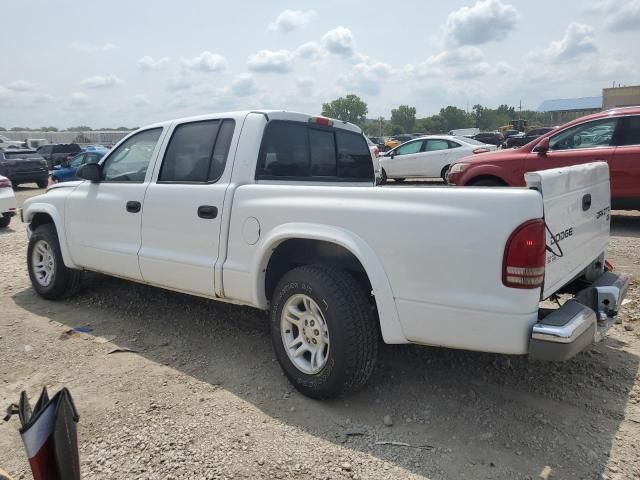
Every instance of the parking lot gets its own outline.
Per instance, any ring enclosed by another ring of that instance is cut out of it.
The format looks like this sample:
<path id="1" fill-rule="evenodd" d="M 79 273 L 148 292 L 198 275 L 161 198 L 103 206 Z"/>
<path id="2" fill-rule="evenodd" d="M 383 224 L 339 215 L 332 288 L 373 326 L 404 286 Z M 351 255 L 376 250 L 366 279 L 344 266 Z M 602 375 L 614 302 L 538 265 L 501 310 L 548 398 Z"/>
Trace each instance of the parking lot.
<path id="1" fill-rule="evenodd" d="M 318 403 L 299 394 L 287 382 L 274 358 L 265 314 L 251 309 L 218 303 L 98 275 L 89 276 L 80 295 L 63 302 L 47 302 L 33 293 L 25 266 L 26 238 L 23 225 L 16 220 L 0 234 L 0 407 L 16 401 L 23 389 L 36 397 L 44 384 L 53 392 L 64 386 L 71 390 L 80 414 L 80 452 L 83 478 L 189 479 L 196 478 L 488 478 L 536 478 L 550 466 L 552 478 L 627 479 L 640 477 L 640 321 L 640 290 L 634 282 L 621 316 L 622 320 L 602 343 L 564 364 L 529 363 L 525 358 L 414 346 L 384 346 L 373 378 L 364 390 L 339 400 Z M 621 271 L 640 277 L 640 215 L 636 212 L 614 212 L 609 258 Z M 0 424 L 0 465 L 18 478 L 31 478 L 15 421 Z M 17 190 L 18 203 L 43 191 L 26 187 Z M 71 327 L 90 327 L 90 333 L 74 333 Z"/>

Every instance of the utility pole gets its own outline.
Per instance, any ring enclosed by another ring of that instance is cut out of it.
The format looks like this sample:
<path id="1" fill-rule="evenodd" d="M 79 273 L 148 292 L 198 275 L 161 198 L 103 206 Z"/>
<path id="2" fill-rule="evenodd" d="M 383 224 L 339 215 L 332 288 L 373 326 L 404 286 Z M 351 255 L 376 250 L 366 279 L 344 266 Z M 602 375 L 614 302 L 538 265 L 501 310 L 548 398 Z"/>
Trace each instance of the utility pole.
<path id="1" fill-rule="evenodd" d="M 382 116 L 378 118 L 379 122 L 380 133 L 380 137 L 384 136 L 383 135 L 383 126 L 384 116 L 383 118 Z"/>

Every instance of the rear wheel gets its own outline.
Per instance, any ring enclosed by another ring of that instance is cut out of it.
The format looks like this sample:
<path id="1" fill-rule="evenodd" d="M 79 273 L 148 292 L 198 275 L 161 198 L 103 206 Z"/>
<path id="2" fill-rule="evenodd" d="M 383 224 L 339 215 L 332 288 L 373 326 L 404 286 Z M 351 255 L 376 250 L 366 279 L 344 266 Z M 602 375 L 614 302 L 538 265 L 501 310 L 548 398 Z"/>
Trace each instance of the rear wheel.
<path id="1" fill-rule="evenodd" d="M 480 179 L 471 183 L 470 186 L 483 187 L 501 187 L 506 185 L 500 181 L 496 179 Z"/>
<path id="2" fill-rule="evenodd" d="M 4 216 L 0 214 L 0 228 L 4 228 L 8 227 L 11 221 L 11 216 Z"/>
<path id="3" fill-rule="evenodd" d="M 81 281 L 81 271 L 70 269 L 64 265 L 56 230 L 54 224 L 44 224 L 36 228 L 29 241 L 27 253 L 27 259 L 29 274 L 33 288 L 41 297 L 52 300 L 60 299 L 73 295 L 79 289 Z"/>
<path id="4" fill-rule="evenodd" d="M 376 360 L 379 336 L 377 322 L 364 290 L 354 277 L 342 270 L 321 265 L 311 265 L 296 268 L 285 274 L 276 287 L 271 306 L 271 324 L 272 340 L 277 358 L 286 376 L 300 392 L 312 398 L 321 399 L 331 398 L 364 385 L 372 373 Z"/>

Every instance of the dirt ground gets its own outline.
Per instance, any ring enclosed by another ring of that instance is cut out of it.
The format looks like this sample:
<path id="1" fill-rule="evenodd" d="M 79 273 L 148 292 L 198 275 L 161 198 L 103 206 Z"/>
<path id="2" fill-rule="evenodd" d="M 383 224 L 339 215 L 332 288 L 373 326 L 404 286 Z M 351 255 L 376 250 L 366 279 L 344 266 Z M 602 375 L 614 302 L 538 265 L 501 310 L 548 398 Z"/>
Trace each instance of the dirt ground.
<path id="1" fill-rule="evenodd" d="M 275 360 L 269 340 L 266 315 L 255 310 L 203 300 L 93 274 L 77 297 L 56 303 L 38 298 L 31 288 L 25 266 L 26 238 L 23 225 L 15 221 L 0 234 L 0 408 L 17 401 L 23 389 L 35 398 L 44 384 L 53 392 L 64 386 L 71 390 L 80 414 L 79 432 L 82 475 L 86 479 L 232 479 L 250 478 L 353 479 L 414 478 L 445 479 L 536 479 L 548 465 L 553 479 L 640 479 L 640 288 L 634 282 L 622 314 L 623 325 L 616 325 L 604 341 L 565 364 L 530 363 L 526 358 L 412 346 L 384 346 L 373 378 L 365 390 L 336 401 L 320 402 L 301 397 L 288 383 Z M 617 268 L 640 279 L 640 215 L 614 211 L 609 257 Z M 17 478 L 31 478 L 15 419 L 0 425 L 0 466 Z M 17 191 L 20 203 L 41 190 L 22 188 Z M 64 333 L 79 325 L 91 327 L 91 333 Z M 127 347 L 135 352 L 109 354 L 115 347 Z M 388 415 L 394 425 L 384 425 Z"/>

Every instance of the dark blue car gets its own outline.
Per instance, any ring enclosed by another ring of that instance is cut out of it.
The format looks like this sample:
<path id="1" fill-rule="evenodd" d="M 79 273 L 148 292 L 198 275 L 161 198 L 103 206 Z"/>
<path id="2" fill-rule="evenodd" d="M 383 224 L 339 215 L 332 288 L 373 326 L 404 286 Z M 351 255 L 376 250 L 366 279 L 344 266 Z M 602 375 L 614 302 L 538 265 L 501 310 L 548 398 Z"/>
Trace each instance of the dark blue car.
<path id="1" fill-rule="evenodd" d="M 99 150 L 85 151 L 78 154 L 66 163 L 55 166 L 51 174 L 51 179 L 52 183 L 63 182 L 77 180 L 76 172 L 79 167 L 87 163 L 96 163 L 108 152 L 107 148 L 103 150 Z"/>

